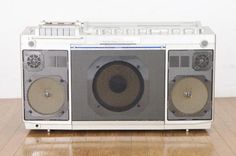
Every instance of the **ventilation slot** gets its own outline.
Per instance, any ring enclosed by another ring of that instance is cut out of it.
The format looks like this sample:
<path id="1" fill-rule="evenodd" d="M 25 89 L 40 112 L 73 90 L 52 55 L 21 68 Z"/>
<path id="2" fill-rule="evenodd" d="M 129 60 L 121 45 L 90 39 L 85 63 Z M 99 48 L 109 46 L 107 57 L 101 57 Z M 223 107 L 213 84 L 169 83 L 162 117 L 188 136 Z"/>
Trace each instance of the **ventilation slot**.
<path id="1" fill-rule="evenodd" d="M 67 58 L 64 56 L 51 56 L 49 62 L 49 66 L 52 67 L 67 67 Z"/>
<path id="2" fill-rule="evenodd" d="M 170 62 L 169 66 L 172 67 L 179 67 L 179 56 L 170 56 Z"/>
<path id="3" fill-rule="evenodd" d="M 189 56 L 181 56 L 181 67 L 189 67 Z"/>

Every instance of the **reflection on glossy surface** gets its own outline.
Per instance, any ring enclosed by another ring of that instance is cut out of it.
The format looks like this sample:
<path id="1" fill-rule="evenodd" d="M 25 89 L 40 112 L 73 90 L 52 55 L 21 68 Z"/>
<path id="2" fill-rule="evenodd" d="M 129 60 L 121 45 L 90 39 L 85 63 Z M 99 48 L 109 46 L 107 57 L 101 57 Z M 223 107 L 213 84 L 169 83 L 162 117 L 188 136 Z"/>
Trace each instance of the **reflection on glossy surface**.
<path id="1" fill-rule="evenodd" d="M 31 131 L 25 139 L 24 145 L 21 150 L 23 155 L 41 156 L 42 155 L 68 155 L 72 156 L 79 155 L 110 155 L 108 156 L 115 155 L 127 156 L 138 155 L 142 156 L 175 155 L 188 155 L 186 156 L 197 155 L 202 156 L 215 155 L 212 152 L 213 148 L 211 143 L 207 139 L 208 135 L 207 131 L 192 131 L 188 134 L 184 131 L 52 131 L 50 135 L 47 134 L 46 131 Z"/>

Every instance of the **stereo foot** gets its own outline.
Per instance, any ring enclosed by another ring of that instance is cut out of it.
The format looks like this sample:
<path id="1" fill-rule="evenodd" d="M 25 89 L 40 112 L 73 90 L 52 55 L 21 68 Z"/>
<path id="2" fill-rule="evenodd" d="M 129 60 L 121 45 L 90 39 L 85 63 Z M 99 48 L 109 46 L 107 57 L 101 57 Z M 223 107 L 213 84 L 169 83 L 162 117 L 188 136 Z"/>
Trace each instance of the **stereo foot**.
<path id="1" fill-rule="evenodd" d="M 47 129 L 47 133 L 49 136 L 50 132 L 50 129 Z"/>
<path id="2" fill-rule="evenodd" d="M 186 129 L 186 133 L 188 136 L 189 132 L 189 129 Z"/>

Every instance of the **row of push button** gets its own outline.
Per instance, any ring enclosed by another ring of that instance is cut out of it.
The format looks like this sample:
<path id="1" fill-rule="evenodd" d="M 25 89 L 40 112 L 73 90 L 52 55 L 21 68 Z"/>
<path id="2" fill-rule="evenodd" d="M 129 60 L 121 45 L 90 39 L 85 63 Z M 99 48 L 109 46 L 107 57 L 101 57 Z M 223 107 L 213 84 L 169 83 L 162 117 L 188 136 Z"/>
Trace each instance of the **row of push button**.
<path id="1" fill-rule="evenodd" d="M 125 29 L 117 28 L 113 28 L 115 29 L 109 28 L 102 28 L 98 29 L 92 29 L 84 31 L 86 34 L 93 35 L 163 35 L 172 34 L 176 35 L 181 34 L 194 34 L 196 33 L 195 29 L 189 28 L 184 29 L 174 28 L 170 29 L 152 28 L 137 28 L 139 29 L 131 28 L 123 28 Z"/>
<path id="2" fill-rule="evenodd" d="M 39 31 L 39 35 L 42 36 L 75 36 L 75 29 L 73 28 L 40 28 Z"/>

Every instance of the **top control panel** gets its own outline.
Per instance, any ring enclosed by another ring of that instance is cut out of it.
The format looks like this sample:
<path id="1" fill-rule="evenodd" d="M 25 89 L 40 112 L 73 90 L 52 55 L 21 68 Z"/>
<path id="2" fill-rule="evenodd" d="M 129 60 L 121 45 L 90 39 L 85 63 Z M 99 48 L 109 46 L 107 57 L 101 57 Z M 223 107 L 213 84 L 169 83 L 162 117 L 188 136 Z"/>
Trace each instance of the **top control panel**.
<path id="1" fill-rule="evenodd" d="M 56 37 L 65 36 L 63 37 L 70 36 L 88 36 L 93 35 L 98 36 L 96 35 L 109 36 L 116 36 L 123 35 L 127 36 L 146 35 L 197 35 L 211 33 L 211 30 L 207 27 L 201 26 L 200 22 L 182 22 L 178 23 L 172 22 L 148 23 L 111 23 L 84 22 L 47 22 L 43 21 L 33 32 L 32 35 L 45 36 L 51 36 Z"/>
<path id="2" fill-rule="evenodd" d="M 199 29 L 201 28 L 200 23 L 196 22 L 197 23 L 174 23 L 176 24 L 170 23 L 156 23 L 144 24 L 140 23 L 126 24 L 118 25 L 120 24 L 104 23 L 103 24 L 97 23 L 85 23 L 82 25 L 84 25 L 82 33 L 89 35 L 159 35 L 178 34 L 176 35 L 183 34 L 199 34 L 203 30 Z"/>

